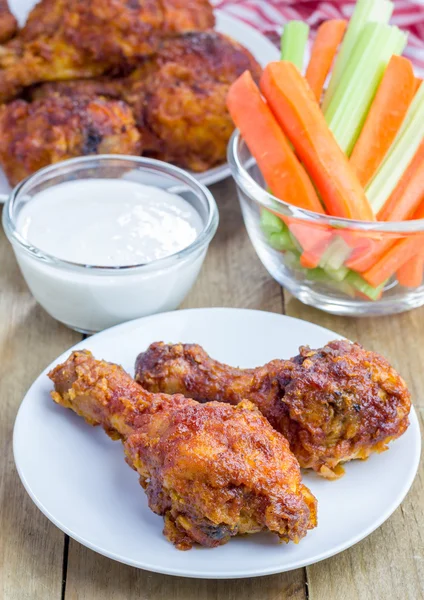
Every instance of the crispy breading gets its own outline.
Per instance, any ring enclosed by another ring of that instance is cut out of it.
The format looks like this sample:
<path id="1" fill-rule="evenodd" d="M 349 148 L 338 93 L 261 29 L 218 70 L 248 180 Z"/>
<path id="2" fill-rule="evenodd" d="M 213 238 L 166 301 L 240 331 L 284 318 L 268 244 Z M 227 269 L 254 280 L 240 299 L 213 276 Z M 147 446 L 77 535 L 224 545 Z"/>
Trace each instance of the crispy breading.
<path id="1" fill-rule="evenodd" d="M 236 404 L 245 398 L 253 402 L 272 425 L 288 439 L 291 449 L 302 467 L 313 469 L 326 478 L 334 478 L 343 474 L 343 463 L 356 458 L 365 459 L 373 452 L 380 452 L 387 449 L 387 444 L 404 433 L 409 424 L 408 417 L 411 404 L 409 392 L 404 381 L 382 356 L 364 349 L 358 344 L 338 340 L 330 343 L 320 350 L 312 350 L 301 346 L 299 355 L 289 361 L 277 360 L 256 369 L 237 369 L 220 363 L 210 358 L 200 346 L 193 344 L 168 345 L 161 343 L 152 344 L 147 351 L 139 355 L 136 365 L 136 380 L 151 392 L 181 393 L 202 402 L 217 401 Z"/>
<path id="2" fill-rule="evenodd" d="M 180 549 L 189 549 L 194 542 L 211 547 L 223 544 L 237 534 L 273 531 L 284 541 L 299 541 L 316 523 L 316 500 L 308 489 L 301 483 L 300 468 L 285 439 L 273 429 L 252 403 L 244 402 L 235 407 L 217 402 L 202 404 L 181 395 L 152 394 L 146 391 L 118 366 L 95 360 L 89 351 L 73 352 L 66 362 L 54 368 L 49 375 L 55 386 L 52 396 L 57 403 L 72 409 L 92 425 L 102 425 L 111 437 L 123 440 L 128 463 L 138 472 L 151 509 L 165 518 L 165 535 Z"/>
<path id="3" fill-rule="evenodd" d="M 96 154 L 127 154 L 138 155 L 141 151 L 141 137 L 129 107 L 121 101 L 98 98 L 70 98 L 53 96 L 30 103 L 20 100 L 16 100 L 0 109 L 0 161 L 10 183 L 14 185 L 35 171 L 50 164 L 73 157 Z"/>
<path id="4" fill-rule="evenodd" d="M 64 82 L 45 84 L 31 94 L 37 98 L 57 93 L 68 96 L 100 94 L 124 99 L 133 109 L 137 123 L 143 135 L 145 154 L 199 172 L 225 162 L 227 144 L 234 129 L 234 125 L 226 107 L 226 98 L 230 84 L 247 69 L 251 71 L 254 78 L 259 79 L 261 68 L 251 54 L 237 42 L 215 31 L 186 34 L 176 39 L 164 41 L 156 55 L 143 61 L 129 77 L 122 79 L 107 79 Z"/>
<path id="5" fill-rule="evenodd" d="M 11 12 L 7 0 L 0 0 L 0 43 L 4 43 L 11 39 L 16 33 L 18 28 L 17 20 Z"/>
<path id="6" fill-rule="evenodd" d="M 120 70 L 143 57 L 155 53 L 163 38 L 188 31 L 210 29 L 214 24 L 214 16 L 208 0 L 129 0 L 41 0 L 31 12 L 26 23 L 10 49 L 5 68 L 0 73 L 0 103 L 16 96 L 25 87 L 38 82 L 94 77 L 111 70 Z"/>

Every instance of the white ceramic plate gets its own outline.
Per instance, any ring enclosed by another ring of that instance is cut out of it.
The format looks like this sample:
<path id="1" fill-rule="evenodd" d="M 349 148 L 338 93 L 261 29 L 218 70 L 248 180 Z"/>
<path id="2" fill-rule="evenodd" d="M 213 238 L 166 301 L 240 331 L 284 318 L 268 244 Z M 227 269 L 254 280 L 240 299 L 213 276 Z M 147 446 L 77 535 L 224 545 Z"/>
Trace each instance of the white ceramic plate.
<path id="1" fill-rule="evenodd" d="M 149 510 L 136 473 L 125 464 L 121 444 L 110 440 L 100 428 L 92 428 L 74 413 L 54 404 L 50 398 L 51 383 L 46 376 L 51 364 L 32 385 L 19 410 L 14 431 L 14 454 L 19 475 L 30 496 L 43 513 L 62 530 L 84 545 L 110 558 L 154 572 L 200 578 L 237 578 L 258 576 L 291 570 L 325 559 L 351 546 L 372 532 L 388 518 L 404 498 L 412 483 L 418 466 L 420 450 L 420 434 L 416 415 L 412 409 L 410 427 L 402 437 L 392 444 L 389 451 L 363 462 L 355 461 L 346 465 L 346 476 L 336 481 L 326 481 L 310 473 L 304 474 L 304 482 L 317 497 L 319 525 L 298 544 L 280 545 L 272 534 L 262 534 L 233 539 L 227 544 L 216 549 L 195 548 L 188 552 L 177 551 L 162 535 L 163 521 Z M 198 342 L 215 358 L 233 365 L 254 367 L 277 357 L 287 358 L 296 354 L 300 344 L 318 347 L 339 336 L 330 331 L 300 320 L 265 312 L 230 309 L 200 309 L 161 314 L 120 325 L 79 343 L 75 348 L 89 348 L 96 357 L 119 363 L 132 374 L 135 357 L 153 341 Z M 62 362 L 69 354 L 68 350 L 52 364 Z"/>
<path id="2" fill-rule="evenodd" d="M 279 53 L 276 47 L 264 36 L 250 26 L 220 11 L 215 11 L 217 31 L 228 35 L 245 46 L 253 55 L 259 63 L 263 66 L 274 60 L 278 60 Z M 230 169 L 227 163 L 208 170 L 200 174 L 193 174 L 199 181 L 205 185 L 211 185 L 230 176 Z M 21 24 L 25 22 L 28 13 L 36 3 L 34 0 L 9 0 L 9 5 Z M 4 174 L 0 167 L 0 204 L 4 202 L 11 189 Z"/>

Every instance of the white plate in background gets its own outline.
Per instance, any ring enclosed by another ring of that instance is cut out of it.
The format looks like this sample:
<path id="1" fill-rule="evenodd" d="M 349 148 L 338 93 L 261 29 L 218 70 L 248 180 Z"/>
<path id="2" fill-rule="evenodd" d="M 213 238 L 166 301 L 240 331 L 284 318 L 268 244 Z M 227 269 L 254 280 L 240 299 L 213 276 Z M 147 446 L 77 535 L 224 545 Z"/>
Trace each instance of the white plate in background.
<path id="1" fill-rule="evenodd" d="M 259 63 L 263 66 L 274 60 L 278 60 L 279 54 L 278 50 L 267 38 L 250 26 L 218 10 L 215 11 L 216 21 L 216 30 L 231 37 L 243 45 L 249 50 Z M 230 170 L 228 164 L 226 163 L 217 167 L 208 170 L 203 173 L 192 174 L 204 185 L 211 185 L 230 176 Z M 9 4 L 12 11 L 18 19 L 21 26 L 25 21 L 28 13 L 37 2 L 30 0 L 9 0 Z M 11 189 L 4 174 L 0 167 L 0 203 L 5 202 Z"/>
<path id="2" fill-rule="evenodd" d="M 347 464 L 345 476 L 335 481 L 326 480 L 306 471 L 303 480 L 318 499 L 318 526 L 299 543 L 280 544 L 273 534 L 259 534 L 231 539 L 226 545 L 211 549 L 196 547 L 187 552 L 178 551 L 162 534 L 163 520 L 149 510 L 145 495 L 138 482 L 138 475 L 125 464 L 122 444 L 113 441 L 99 428 L 92 428 L 73 412 L 53 403 L 49 395 L 52 385 L 46 374 L 53 365 L 63 361 L 70 355 L 68 350 L 43 372 L 29 390 L 20 408 L 15 425 L 13 445 L 16 465 L 25 488 L 39 509 L 63 531 L 84 545 L 108 557 L 133 566 L 160 573 L 199 578 L 239 578 L 266 575 L 297 569 L 335 555 L 363 539 L 383 523 L 400 504 L 411 486 L 418 467 L 420 452 L 420 434 L 415 410 L 411 410 L 409 430 L 391 445 L 389 451 L 373 455 L 366 461 L 354 461 Z M 316 348 L 340 336 L 328 330 L 307 322 L 280 315 L 258 311 L 212 308 L 180 311 L 155 315 L 120 325 L 80 342 L 74 348 L 91 350 L 95 357 L 121 364 L 132 375 L 136 356 L 154 341 L 200 343 L 212 357 L 229 364 L 250 367 L 261 365 L 275 358 L 288 358 L 296 354 L 299 346 L 307 344 Z"/>

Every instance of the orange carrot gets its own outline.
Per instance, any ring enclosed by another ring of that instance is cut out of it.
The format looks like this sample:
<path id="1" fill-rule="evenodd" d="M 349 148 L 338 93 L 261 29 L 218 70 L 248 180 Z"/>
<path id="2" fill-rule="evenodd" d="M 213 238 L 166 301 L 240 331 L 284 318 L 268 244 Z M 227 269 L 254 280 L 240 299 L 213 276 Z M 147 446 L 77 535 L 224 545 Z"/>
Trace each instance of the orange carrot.
<path id="1" fill-rule="evenodd" d="M 424 257 L 422 253 L 419 255 L 417 255 L 411 258 L 409 261 L 399 268 L 396 274 L 398 282 L 402 285 L 406 287 L 418 287 L 422 284 L 423 280 L 424 268 Z"/>
<path id="2" fill-rule="evenodd" d="M 416 77 L 415 80 L 416 85 L 415 88 L 415 94 L 418 90 L 418 89 L 420 86 L 423 80 L 420 78 Z"/>
<path id="3" fill-rule="evenodd" d="M 381 221 L 401 221 L 409 218 L 424 199 L 424 139 L 420 145 L 412 160 L 403 174 L 396 187 L 385 204 L 379 212 L 377 218 Z"/>
<path id="4" fill-rule="evenodd" d="M 269 63 L 263 72 L 260 83 L 262 91 L 278 121 L 294 146 L 296 152 L 311 176 L 329 213 L 334 216 L 371 221 L 375 220 L 374 214 L 357 177 L 330 130 L 307 82 L 293 64 L 287 61 Z"/>
<path id="5" fill-rule="evenodd" d="M 416 84 L 412 66 L 409 60 L 400 56 L 394 55 L 390 60 L 369 111 L 366 120 L 350 157 L 350 163 L 355 170 L 362 185 L 366 186 L 376 172 L 390 147 L 403 121 L 416 89 Z"/>
<path id="6" fill-rule="evenodd" d="M 322 254 L 328 245 L 330 240 L 334 236 L 331 227 L 320 223 L 312 223 L 303 221 L 299 219 L 290 218 L 286 220 L 290 230 L 300 244 L 303 252 L 300 261 L 302 265 L 307 268 L 313 268 L 318 266 Z"/>
<path id="7" fill-rule="evenodd" d="M 315 190 L 305 170 L 291 148 L 288 141 L 263 98 L 250 73 L 246 71 L 232 84 L 227 97 L 227 106 L 233 120 L 240 131 L 250 151 L 255 158 L 265 180 L 275 196 L 299 207 L 320 213 L 324 212 Z"/>
<path id="8" fill-rule="evenodd" d="M 385 205 L 378 215 L 379 220 L 384 221 L 398 221 L 410 219 L 415 211 L 424 201 L 424 140 L 419 147 L 413 159 L 401 178 Z M 372 249 L 365 253 L 362 252 L 353 254 L 346 264 L 350 268 L 359 272 L 365 271 L 371 268 L 385 253 L 394 243 L 393 239 L 387 238 L 376 243 Z"/>
<path id="9" fill-rule="evenodd" d="M 318 102 L 320 101 L 325 81 L 330 70 L 339 45 L 343 38 L 347 25 L 347 21 L 334 19 L 325 21 L 318 29 L 311 53 L 311 58 L 306 73 L 306 78 Z"/>
<path id="10" fill-rule="evenodd" d="M 363 278 L 374 287 L 383 283 L 416 255 L 422 255 L 422 251 L 424 242 L 424 234 L 418 235 L 411 235 L 400 240 L 390 247 L 388 251 L 370 268 L 361 274 Z M 424 219 L 424 202 L 413 215 L 412 219 Z"/>

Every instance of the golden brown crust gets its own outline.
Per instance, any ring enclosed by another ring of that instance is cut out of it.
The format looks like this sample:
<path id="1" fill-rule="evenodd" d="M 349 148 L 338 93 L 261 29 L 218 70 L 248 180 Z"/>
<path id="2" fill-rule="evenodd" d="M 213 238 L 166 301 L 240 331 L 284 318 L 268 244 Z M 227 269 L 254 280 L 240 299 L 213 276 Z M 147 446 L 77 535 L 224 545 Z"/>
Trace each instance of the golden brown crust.
<path id="1" fill-rule="evenodd" d="M 11 39 L 16 33 L 18 28 L 17 20 L 11 12 L 7 0 L 0 0 L 0 43 L 4 43 Z"/>
<path id="2" fill-rule="evenodd" d="M 211 359 L 200 346 L 187 344 L 168 345 L 156 343 L 138 357 L 136 365 L 136 378 L 145 388 L 155 392 L 182 393 L 201 401 L 218 401 L 236 404 L 244 398 L 254 402 L 272 425 L 286 436 L 294 453 L 302 467 L 313 469 L 325 477 L 334 478 L 343 474 L 342 463 L 357 458 L 365 459 L 370 453 L 385 451 L 389 442 L 403 434 L 409 424 L 410 395 L 403 380 L 382 356 L 345 341 L 334 341 L 318 351 L 302 347 L 298 356 L 289 361 L 274 361 L 258 369 L 242 370 L 229 367 Z"/>
<path id="3" fill-rule="evenodd" d="M 40 81 L 46 81 L 98 76 L 112 69 L 121 69 L 144 56 L 154 53 L 164 37 L 189 31 L 209 29 L 215 24 L 211 6 L 207 0 L 191 0 L 187 3 L 180 0 L 71 0 L 41 0 L 31 12 L 25 25 L 19 35 L 20 44 L 16 51 L 16 61 L 0 74 L 0 102 L 14 97 L 24 87 Z"/>
<path id="4" fill-rule="evenodd" d="M 53 93 L 70 96 L 101 94 L 113 98 L 122 98 L 132 107 L 138 125 L 143 136 L 145 154 L 196 171 L 203 171 L 225 161 L 226 148 L 234 127 L 226 106 L 226 97 L 230 84 L 248 68 L 257 80 L 262 70 L 250 53 L 238 43 L 215 31 L 188 34 L 163 42 L 159 51 L 155 56 L 143 61 L 129 77 L 122 79 L 103 78 L 98 80 L 61 82 L 45 84 L 31 92 L 34 98 L 49 96 Z"/>
<path id="5" fill-rule="evenodd" d="M 200 404 L 186 397 L 149 394 L 118 366 L 94 359 L 89 352 L 74 352 L 65 363 L 56 367 L 49 375 L 55 386 L 53 398 L 56 402 L 72 409 L 92 424 L 101 424 L 110 435 L 123 438 L 128 463 L 138 472 L 152 511 L 165 516 L 165 535 L 181 549 L 188 549 L 194 542 L 211 547 L 226 543 L 233 535 L 270 530 L 285 541 L 299 541 L 316 523 L 316 499 L 301 482 L 299 467 L 284 438 L 275 431 L 251 403 L 246 402 L 234 407 L 220 403 Z"/>
<path id="6" fill-rule="evenodd" d="M 141 138 L 131 111 L 127 105 L 121 101 L 107 100 L 100 98 L 70 98 L 53 96 L 30 103 L 20 100 L 15 101 L 0 110 L 0 162 L 11 184 L 14 185 L 35 171 L 50 164 L 73 157 L 96 154 L 141 154 Z"/>
<path id="7" fill-rule="evenodd" d="M 124 88 L 124 99 L 132 106 L 141 129 L 151 134 L 151 147 L 147 148 L 149 155 L 194 171 L 203 171 L 225 161 L 226 148 L 234 127 L 226 106 L 226 97 L 231 83 L 246 70 L 250 70 L 256 79 L 260 77 L 261 68 L 251 54 L 242 46 L 228 37 L 214 31 L 187 34 L 177 39 L 164 41 L 157 55 L 140 66 L 130 77 Z"/>

